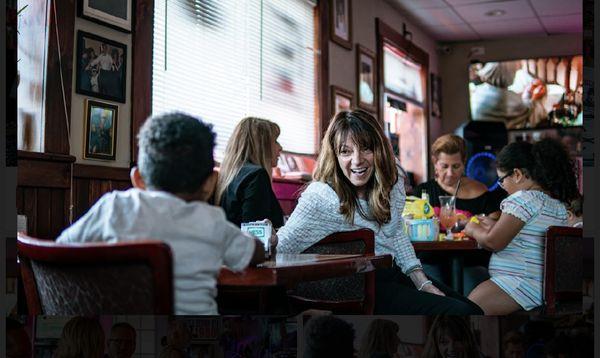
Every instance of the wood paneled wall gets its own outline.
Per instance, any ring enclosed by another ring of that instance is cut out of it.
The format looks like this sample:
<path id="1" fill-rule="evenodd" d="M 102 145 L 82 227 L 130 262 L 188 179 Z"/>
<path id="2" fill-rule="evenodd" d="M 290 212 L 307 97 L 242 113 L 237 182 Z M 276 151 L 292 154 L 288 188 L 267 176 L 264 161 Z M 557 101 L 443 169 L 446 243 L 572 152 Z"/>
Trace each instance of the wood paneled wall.
<path id="1" fill-rule="evenodd" d="M 75 164 L 73 178 L 74 206 L 74 221 L 80 217 L 103 195 L 114 190 L 124 190 L 132 186 L 129 177 L 129 169 L 125 168 L 116 168 L 101 166 Z"/>
<path id="2" fill-rule="evenodd" d="M 71 174 L 71 167 L 76 158 L 68 155 L 38 153 L 18 151 L 18 177 L 16 197 L 17 213 L 27 216 L 27 231 L 30 235 L 43 239 L 54 239 L 68 223 L 69 213 Z"/>
<path id="3" fill-rule="evenodd" d="M 123 190 L 131 187 L 128 168 L 115 168 L 90 165 L 74 164 L 75 158 L 71 156 L 54 154 L 48 154 L 19 151 L 17 198 L 17 213 L 27 216 L 27 229 L 29 235 L 43 239 L 53 240 L 69 225 L 71 201 L 73 205 L 73 222 L 80 217 L 104 194 L 113 190 Z M 71 182 L 74 188 L 71 193 Z"/>

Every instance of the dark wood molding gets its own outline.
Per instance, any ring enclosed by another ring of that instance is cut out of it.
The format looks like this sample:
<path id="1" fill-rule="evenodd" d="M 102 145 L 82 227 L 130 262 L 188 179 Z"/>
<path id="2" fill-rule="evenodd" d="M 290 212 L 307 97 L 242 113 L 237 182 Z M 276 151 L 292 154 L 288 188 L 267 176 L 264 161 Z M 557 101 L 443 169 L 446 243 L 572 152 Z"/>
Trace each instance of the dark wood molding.
<path id="1" fill-rule="evenodd" d="M 33 152 L 18 150 L 18 160 L 37 160 L 42 161 L 61 162 L 73 163 L 76 159 L 74 156 L 70 155 L 57 154 L 53 153 L 47 153 Z"/>
<path id="2" fill-rule="evenodd" d="M 57 188 L 70 189 L 70 165 L 65 163 L 48 162 L 40 161 L 19 161 L 18 168 L 17 181 L 19 187 Z"/>
<path id="3" fill-rule="evenodd" d="M 69 154 L 70 150 L 65 110 L 70 118 L 71 107 L 74 41 L 75 0 L 52 0 L 50 4 L 48 36 L 45 100 L 44 152 L 50 153 Z M 56 35 L 57 27 L 60 46 L 60 63 L 59 60 L 59 48 Z M 63 80 L 61 83 L 61 63 Z M 65 97 L 63 98 L 63 83 Z M 55 18 L 54 8 L 57 12 Z M 58 25 L 54 19 L 58 19 Z"/>
<path id="4" fill-rule="evenodd" d="M 75 162 L 75 157 L 68 155 L 41 153 L 18 151 L 17 187 L 57 188 L 69 189 L 71 178 L 71 163 Z"/>
<path id="5" fill-rule="evenodd" d="M 316 146 L 316 154 L 320 149 L 320 142 L 329 124 L 330 118 L 330 107 L 329 68 L 329 0 L 321 0 L 318 4 L 316 14 L 316 21 L 318 33 L 316 47 L 318 49 L 317 64 L 317 86 L 319 95 L 317 103 L 318 105 L 318 124 L 315 126 L 317 135 Z"/>
<path id="6" fill-rule="evenodd" d="M 428 66 L 429 62 L 429 57 L 428 53 L 418 47 L 412 42 L 405 38 L 393 28 L 383 22 L 380 18 L 376 18 L 376 27 L 378 38 L 383 37 L 387 41 L 391 42 L 397 47 L 404 51 L 412 60 L 420 64 L 424 64 Z"/>
<path id="7" fill-rule="evenodd" d="M 129 168 L 122 168 L 102 166 L 95 165 L 81 164 L 74 164 L 73 175 L 74 178 L 79 179 L 107 180 L 114 181 L 125 181 L 129 182 L 130 179 L 129 174 L 130 171 Z"/>
<path id="8" fill-rule="evenodd" d="M 153 41 L 154 7 L 154 0 L 137 0 L 135 8 L 135 16 L 134 35 L 132 41 L 132 74 L 130 80 L 132 84 L 132 93 L 131 98 L 132 105 L 130 146 L 131 162 L 135 162 L 137 158 L 137 141 L 136 139 L 139 129 L 151 113 L 152 109 L 152 83 Z"/>

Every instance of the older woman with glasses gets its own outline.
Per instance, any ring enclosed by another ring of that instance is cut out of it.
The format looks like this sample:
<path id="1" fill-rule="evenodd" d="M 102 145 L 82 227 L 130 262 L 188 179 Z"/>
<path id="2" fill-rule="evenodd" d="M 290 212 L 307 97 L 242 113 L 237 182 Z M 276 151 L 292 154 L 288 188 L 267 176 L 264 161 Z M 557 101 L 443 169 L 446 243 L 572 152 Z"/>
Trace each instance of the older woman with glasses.
<path id="1" fill-rule="evenodd" d="M 466 160 L 466 146 L 464 141 L 461 137 L 451 134 L 447 134 L 439 137 L 433 144 L 431 148 L 431 159 L 434 165 L 434 178 L 415 187 L 413 193 L 419 197 L 424 191 L 428 194 L 430 202 L 437 214 L 440 206 L 439 196 L 446 195 L 455 195 L 457 213 L 462 213 L 467 218 L 473 215 L 483 214 L 494 217 L 499 217 L 499 206 L 504 193 L 498 195 L 494 192 L 490 192 L 483 183 L 465 176 Z"/>

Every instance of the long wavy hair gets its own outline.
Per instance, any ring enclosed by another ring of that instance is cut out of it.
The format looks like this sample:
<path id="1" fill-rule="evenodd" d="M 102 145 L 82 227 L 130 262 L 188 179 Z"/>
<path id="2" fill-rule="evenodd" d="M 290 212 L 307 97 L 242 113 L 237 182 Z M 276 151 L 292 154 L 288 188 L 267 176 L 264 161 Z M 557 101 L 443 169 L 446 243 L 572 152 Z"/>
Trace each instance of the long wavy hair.
<path id="1" fill-rule="evenodd" d="M 323 138 L 314 175 L 315 180 L 329 184 L 340 198 L 340 212 L 349 223 L 354 223 L 354 213 L 358 210 L 360 216 L 367 220 L 375 220 L 380 226 L 389 221 L 391 217 L 390 202 L 390 195 L 393 185 L 398 181 L 398 174 L 391 145 L 385 136 L 381 125 L 372 115 L 365 111 L 359 109 L 339 112 L 331 121 Z M 358 202 L 357 190 L 344 174 L 338 163 L 338 155 L 348 137 L 360 147 L 372 150 L 374 157 L 374 171 L 367 185 L 366 192 L 371 213 L 371 217 L 367 217 Z"/>
<path id="2" fill-rule="evenodd" d="M 74 317 L 65 324 L 56 350 L 53 356 L 55 358 L 102 358 L 104 351 L 104 332 L 98 320 L 94 318 L 84 317 Z"/>
<path id="3" fill-rule="evenodd" d="M 362 339 L 361 346 L 358 354 L 358 358 L 370 358 L 373 353 L 386 353 L 392 358 L 398 349 L 399 340 L 398 335 L 399 328 L 398 324 L 392 321 L 384 319 L 374 319 L 369 325 L 367 330 Z"/>
<path id="4" fill-rule="evenodd" d="M 280 133 L 280 127 L 275 123 L 268 120 L 254 117 L 246 117 L 239 122 L 235 128 L 229 140 L 225 150 L 224 158 L 220 166 L 218 184 L 215 199 L 215 204 L 219 204 L 223 194 L 229 185 L 238 174 L 242 166 L 248 162 L 263 167 L 271 178 L 272 168 L 272 164 L 273 143 L 278 137 Z"/>
<path id="5" fill-rule="evenodd" d="M 442 358 L 440 352 L 439 343 L 443 335 L 447 335 L 455 341 L 459 341 L 463 343 L 464 351 L 463 357 L 468 358 L 481 358 L 478 344 L 470 327 L 468 320 L 459 316 L 437 316 L 430 329 L 422 355 L 423 358 Z"/>

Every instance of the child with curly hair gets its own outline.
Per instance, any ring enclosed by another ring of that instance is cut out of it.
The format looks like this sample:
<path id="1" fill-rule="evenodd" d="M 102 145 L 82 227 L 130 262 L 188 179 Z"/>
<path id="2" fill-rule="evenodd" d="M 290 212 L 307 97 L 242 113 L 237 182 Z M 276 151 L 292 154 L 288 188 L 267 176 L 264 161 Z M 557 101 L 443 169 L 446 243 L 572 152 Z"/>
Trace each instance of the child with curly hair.
<path id="1" fill-rule="evenodd" d="M 480 246 L 493 252 L 489 265 L 490 279 L 481 283 L 470 293 L 469 298 L 476 303 L 489 315 L 499 315 L 508 314 L 521 309 L 528 311 L 542 304 L 542 286 L 544 265 L 545 233 L 549 226 L 566 226 L 568 217 L 565 205 L 579 195 L 573 161 L 562 144 L 554 139 L 544 139 L 534 144 L 523 142 L 515 142 L 504 147 L 497 157 L 497 171 L 499 184 L 510 194 L 501 204 L 501 216 L 497 221 L 481 216 L 478 224 L 471 222 L 465 227 L 465 233 L 476 240 Z"/>

